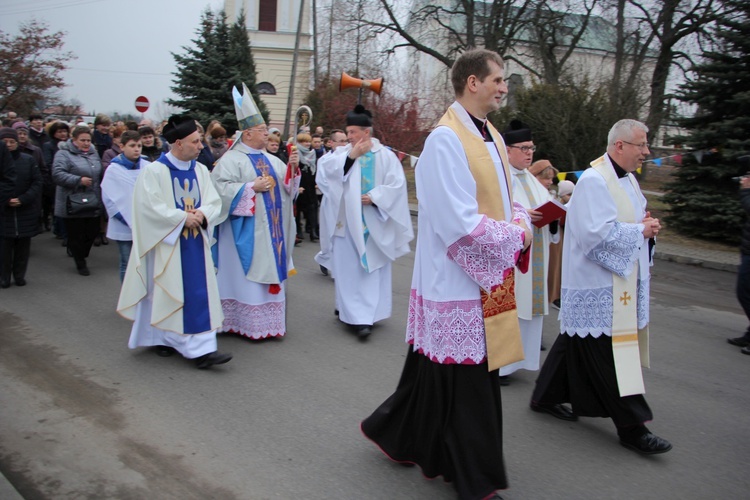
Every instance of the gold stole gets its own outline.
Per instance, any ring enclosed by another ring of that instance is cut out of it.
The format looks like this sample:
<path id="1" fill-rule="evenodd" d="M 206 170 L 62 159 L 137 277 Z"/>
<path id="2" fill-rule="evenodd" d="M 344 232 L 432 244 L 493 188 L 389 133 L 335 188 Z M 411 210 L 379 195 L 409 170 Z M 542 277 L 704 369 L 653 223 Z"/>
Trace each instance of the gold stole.
<path id="1" fill-rule="evenodd" d="M 649 337 L 648 327 L 638 330 L 637 319 L 637 285 L 639 270 L 638 262 L 636 261 L 633 271 L 627 279 L 613 274 L 613 304 L 612 345 L 619 392 L 621 397 L 645 393 L 641 365 L 649 367 Z M 592 168 L 604 178 L 607 188 L 615 203 L 618 212 L 617 221 L 636 224 L 635 212 L 630 198 L 619 182 L 614 170 L 603 156 L 591 163 Z M 629 174 L 628 178 L 638 193 L 638 188 Z"/>
<path id="2" fill-rule="evenodd" d="M 469 169 L 476 183 L 476 196 L 479 213 L 497 221 L 506 221 L 502 202 L 503 196 L 512 202 L 510 173 L 508 169 L 510 164 L 500 135 L 494 127 L 487 121 L 488 129 L 500 154 L 506 179 L 506 192 L 501 194 L 499 181 L 493 159 L 483 139 L 471 133 L 462 122 L 454 109 L 449 108 L 438 124 L 448 127 L 455 132 L 461 142 L 468 160 Z M 514 273 L 512 269 L 509 275 L 502 284 L 489 294 L 481 289 L 488 367 L 489 372 L 502 367 L 524 359 L 523 349 L 517 313 L 514 286 Z"/>

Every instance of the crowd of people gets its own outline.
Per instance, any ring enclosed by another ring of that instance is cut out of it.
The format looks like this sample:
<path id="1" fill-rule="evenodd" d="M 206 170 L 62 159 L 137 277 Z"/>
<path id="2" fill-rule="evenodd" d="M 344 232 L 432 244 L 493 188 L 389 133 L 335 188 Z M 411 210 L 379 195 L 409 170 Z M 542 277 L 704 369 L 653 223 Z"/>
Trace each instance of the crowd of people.
<path id="1" fill-rule="evenodd" d="M 610 129 L 605 152 L 575 183 L 559 179 L 558 170 L 547 160 L 533 161 L 535 147 L 532 128 L 515 120 L 501 133 L 486 119 L 507 94 L 503 60 L 496 53 L 476 48 L 458 57 L 450 74 L 456 98 L 426 140 L 416 171 L 419 229 L 408 309 L 407 354 L 401 378 L 393 394 L 361 423 L 362 432 L 396 462 L 419 465 L 427 477 L 441 476 L 454 483 L 460 498 L 497 498 L 508 485 L 503 454 L 500 386 L 510 384 L 517 369 L 540 371 L 529 409 L 571 422 L 582 416 L 612 418 L 621 445 L 644 455 L 668 452 L 673 445 L 644 426 L 654 418 L 646 401 L 641 366 L 648 366 L 649 281 L 653 245 L 661 225 L 650 213 L 633 173 L 649 154 L 646 125 L 634 120 L 620 120 Z M 114 123 L 102 114 L 89 126 L 54 121 L 44 124 L 41 115 L 6 123 L 0 131 L 0 202 L 2 206 L 2 288 L 25 285 L 31 237 L 50 230 L 62 240 L 80 275 L 90 275 L 86 261 L 93 246 L 118 243 L 121 290 L 116 311 L 133 322 L 128 347 L 150 347 L 160 356 L 182 355 L 203 369 L 231 361 L 232 354 L 218 351 L 217 332 L 228 332 L 259 340 L 286 335 L 286 281 L 295 274 L 293 249 L 307 239 L 321 247 L 314 260 L 335 281 L 335 313 L 345 328 L 364 341 L 392 310 L 392 262 L 409 252 L 414 235 L 403 168 L 396 155 L 373 136 L 377 118 L 361 104 L 342 117 L 342 128 L 330 131 L 301 129 L 284 141 L 278 128 L 269 128 L 246 86 L 231 92 L 239 130 L 232 139 L 216 120 L 204 128 L 189 115 L 176 115 L 156 127 L 149 123 Z M 560 333 L 541 364 L 543 319 L 552 308 L 560 310 Z M 748 336 L 729 341 L 746 347 Z"/>

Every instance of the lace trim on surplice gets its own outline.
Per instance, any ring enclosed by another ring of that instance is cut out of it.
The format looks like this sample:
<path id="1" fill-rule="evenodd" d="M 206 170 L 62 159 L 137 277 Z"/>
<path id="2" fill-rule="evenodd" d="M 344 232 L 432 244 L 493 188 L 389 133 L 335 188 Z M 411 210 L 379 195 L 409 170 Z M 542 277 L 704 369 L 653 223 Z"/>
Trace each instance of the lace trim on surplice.
<path id="1" fill-rule="evenodd" d="M 415 350 L 425 355 L 433 361 L 442 364 L 481 364 L 486 358 L 486 348 L 482 304 L 480 299 L 444 302 L 431 301 L 423 298 L 412 288 L 410 296 L 406 341 L 414 346 Z"/>

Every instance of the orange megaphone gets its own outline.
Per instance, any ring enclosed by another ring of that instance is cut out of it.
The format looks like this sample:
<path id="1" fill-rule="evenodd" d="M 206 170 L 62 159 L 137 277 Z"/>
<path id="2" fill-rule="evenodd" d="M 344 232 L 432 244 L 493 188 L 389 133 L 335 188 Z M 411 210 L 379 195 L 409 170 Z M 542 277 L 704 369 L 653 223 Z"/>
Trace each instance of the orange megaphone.
<path id="1" fill-rule="evenodd" d="M 383 78 L 381 78 L 374 80 L 365 80 L 352 77 L 344 72 L 342 72 L 340 84 L 340 91 L 350 88 L 367 88 L 378 94 L 380 94 L 382 88 Z"/>

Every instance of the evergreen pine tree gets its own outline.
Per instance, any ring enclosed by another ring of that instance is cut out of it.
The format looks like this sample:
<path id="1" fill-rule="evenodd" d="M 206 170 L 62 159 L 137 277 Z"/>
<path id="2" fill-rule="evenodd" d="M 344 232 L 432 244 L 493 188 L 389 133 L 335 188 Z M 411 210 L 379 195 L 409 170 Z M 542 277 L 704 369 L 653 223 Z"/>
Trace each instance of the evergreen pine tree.
<path id="1" fill-rule="evenodd" d="M 244 15 L 231 27 L 227 24 L 226 14 L 222 11 L 215 14 L 208 9 L 202 14 L 200 27 L 196 32 L 197 38 L 192 41 L 195 47 L 183 47 L 185 55 L 172 54 L 176 62 L 177 69 L 172 90 L 181 98 L 169 100 L 169 104 L 183 108 L 206 127 L 211 120 L 219 120 L 230 136 L 238 128 L 231 92 L 232 87 L 236 86 L 241 92 L 243 80 L 248 86 L 265 119 L 269 116 L 265 106 L 259 98 L 255 89 L 255 67 L 245 26 Z"/>
<path id="2" fill-rule="evenodd" d="M 676 169 L 675 180 L 668 185 L 668 192 L 663 199 L 672 207 L 667 222 L 685 235 L 734 243 L 738 243 L 744 215 L 738 200 L 738 184 L 732 177 L 743 175 L 750 169 L 739 164 L 738 157 L 750 154 L 750 36 L 750 3 L 740 0 L 726 0 L 725 5 L 735 13 L 719 21 L 716 31 L 716 50 L 704 54 L 704 61 L 695 67 L 696 78 L 681 87 L 680 100 L 698 106 L 695 115 L 682 121 L 681 125 L 689 131 L 689 146 L 702 152 L 694 155 L 686 155 L 682 165 Z"/>

